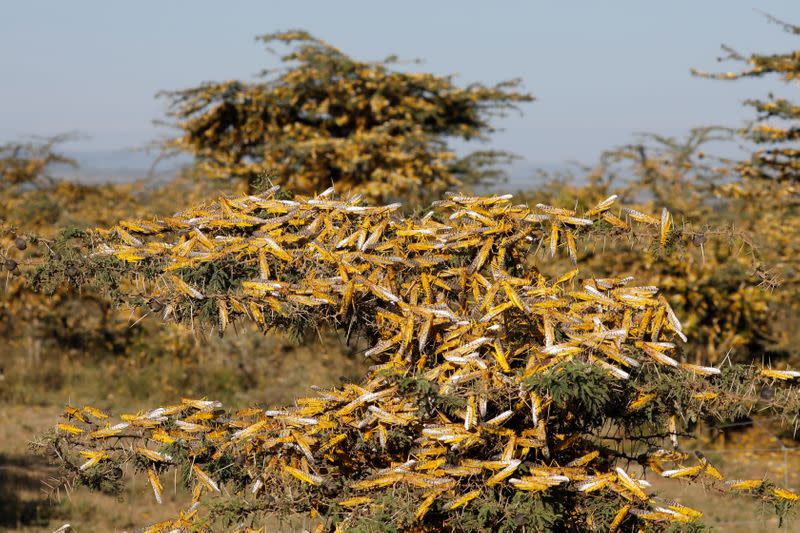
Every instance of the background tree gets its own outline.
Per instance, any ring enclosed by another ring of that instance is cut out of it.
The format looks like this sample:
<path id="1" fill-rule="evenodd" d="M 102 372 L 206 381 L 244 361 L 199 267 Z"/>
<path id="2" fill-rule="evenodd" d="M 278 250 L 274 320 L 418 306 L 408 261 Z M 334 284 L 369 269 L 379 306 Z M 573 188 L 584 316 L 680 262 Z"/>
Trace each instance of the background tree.
<path id="1" fill-rule="evenodd" d="M 774 290 L 779 281 L 766 268 L 775 260 L 769 241 L 762 245 L 777 229 L 755 223 L 749 209 L 738 199 L 720 196 L 719 189 L 736 178 L 730 163 L 709 156 L 704 151 L 709 143 L 730 140 L 730 131 L 717 128 L 696 128 L 684 139 L 645 134 L 635 143 L 607 151 L 596 165 L 576 178 L 551 176 L 552 182 L 537 190 L 526 192 L 524 196 L 529 203 L 565 203 L 578 201 L 588 205 L 613 195 L 640 211 L 651 211 L 658 205 L 666 205 L 688 237 L 667 256 L 655 248 L 644 253 L 630 248 L 625 241 L 608 240 L 601 249 L 585 247 L 578 250 L 580 260 L 599 274 L 611 276 L 621 271 L 648 280 L 665 290 L 665 296 L 683 319 L 689 342 L 685 353 L 696 362 L 716 362 L 726 357 L 743 363 L 764 357 L 777 360 L 798 353 L 779 316 L 783 290 Z"/>
<path id="2" fill-rule="evenodd" d="M 71 133 L 57 136 L 25 142 L 10 142 L 0 146 L 0 191 L 5 191 L 10 187 L 26 184 L 52 184 L 54 179 L 50 172 L 54 165 L 66 165 L 74 168 L 78 165 L 75 160 L 55 151 L 56 146 L 74 137 Z"/>
<path id="3" fill-rule="evenodd" d="M 670 257 L 639 254 L 618 246 L 615 253 L 596 254 L 592 249 L 584 250 L 584 260 L 599 272 L 610 274 L 623 271 L 650 279 L 668 292 L 669 301 L 683 318 L 692 345 L 688 352 L 699 361 L 718 361 L 727 356 L 737 361 L 796 359 L 800 356 L 798 328 L 800 273 L 796 267 L 800 259 L 800 208 L 797 185 L 798 171 L 791 159 L 797 148 L 797 117 L 789 100 L 772 98 L 767 102 L 748 100 L 746 104 L 760 110 L 759 122 L 737 130 L 718 127 L 698 127 L 682 139 L 659 135 L 642 135 L 636 142 L 607 151 L 596 165 L 577 177 L 580 183 L 570 182 L 570 177 L 551 176 L 551 185 L 525 194 L 529 202 L 566 202 L 578 197 L 588 205 L 616 193 L 625 203 L 644 211 L 663 204 L 673 213 L 677 224 L 690 224 L 696 229 L 692 239 L 687 241 L 688 250 L 674 252 Z M 798 76 L 798 51 L 780 54 L 757 54 L 748 59 L 725 46 L 730 58 L 748 61 L 753 67 L 741 73 L 708 74 L 695 71 L 698 75 L 725 80 L 780 74 L 789 84 Z M 776 146 L 765 150 L 756 147 L 745 161 L 711 156 L 718 145 L 739 140 Z M 737 233 L 748 245 L 743 247 L 720 236 Z M 785 30 L 797 35 L 798 28 L 781 22 Z"/>
<path id="4" fill-rule="evenodd" d="M 729 203 L 730 209 L 738 213 L 736 223 L 745 228 L 759 244 L 764 263 L 754 272 L 766 280 L 773 280 L 783 286 L 770 304 L 777 317 L 771 324 L 783 334 L 796 355 L 800 286 L 800 270 L 796 267 L 800 262 L 800 147 L 800 108 L 789 99 L 776 97 L 771 94 L 767 100 L 751 99 L 744 102 L 757 111 L 757 120 L 738 131 L 742 139 L 753 142 L 758 146 L 747 159 L 735 164 L 736 178 L 716 188 L 716 196 Z M 720 80 L 734 80 L 775 75 L 795 88 L 800 77 L 800 50 L 770 54 L 752 54 L 747 58 L 726 45 L 722 48 L 729 54 L 724 58 L 749 63 L 749 68 L 739 72 L 709 74 L 694 70 L 695 74 Z M 800 27 L 766 16 L 789 34 L 800 36 Z"/>
<path id="5" fill-rule="evenodd" d="M 64 286 L 54 287 L 46 294 L 33 292 L 22 274 L 27 265 L 37 261 L 43 253 L 59 254 L 63 241 L 89 227 L 114 223 L 121 216 L 142 215 L 146 213 L 172 213 L 177 199 L 206 197 L 217 192 L 219 183 L 200 182 L 182 172 L 164 185 L 137 183 L 88 184 L 60 178 L 59 171 L 65 166 L 77 168 L 77 163 L 59 150 L 59 146 L 76 136 L 68 134 L 52 137 L 13 142 L 0 146 L 0 271 L 3 275 L 0 284 L 0 351 L 8 355 L 4 369 L 14 375 L 16 359 L 12 354 L 27 353 L 23 363 L 31 363 L 35 370 L 44 356 L 55 358 L 61 350 L 75 357 L 99 358 L 125 353 L 143 329 L 131 327 L 130 316 L 114 308 L 107 299 L 89 291 L 75 292 Z M 61 257 L 61 277 L 76 283 L 84 274 L 70 257 Z"/>
<path id="6" fill-rule="evenodd" d="M 800 107 L 788 99 L 776 97 L 770 93 L 768 100 L 753 99 L 745 101 L 747 105 L 755 109 L 758 115 L 756 122 L 740 132 L 743 137 L 760 145 L 770 145 L 774 147 L 755 150 L 750 159 L 739 164 L 737 168 L 744 178 L 754 178 L 778 183 L 787 188 L 786 192 L 795 196 L 795 201 L 798 194 L 797 183 L 800 179 L 800 150 L 797 143 L 800 138 Z M 728 55 L 724 59 L 746 62 L 750 67 L 743 71 L 714 74 L 693 70 L 696 75 L 722 80 L 736 80 L 744 78 L 759 78 L 772 75 L 776 75 L 788 84 L 796 84 L 800 78 L 800 49 L 785 53 L 767 54 L 752 54 L 747 58 L 729 46 L 722 46 Z M 788 33 L 800 36 L 800 27 L 768 16 L 770 21 L 780 25 Z"/>
<path id="7" fill-rule="evenodd" d="M 259 40 L 267 44 L 280 43 L 293 47 L 289 53 L 280 57 L 286 68 L 262 73 L 264 80 L 256 83 L 233 81 L 208 83 L 189 89 L 163 93 L 169 101 L 169 113 L 183 133 L 166 147 L 195 155 L 200 168 L 214 178 L 239 178 L 251 185 L 267 179 L 295 191 L 311 193 L 334 184 L 339 190 L 355 192 L 377 199 L 417 197 L 499 176 L 494 165 L 511 157 L 500 151 L 481 151 L 458 159 L 447 142 L 452 138 L 483 139 L 493 131 L 490 121 L 533 97 L 517 91 L 519 80 L 506 81 L 490 87 L 479 84 L 458 87 L 450 76 L 396 70 L 396 57 L 371 63 L 355 60 L 333 46 L 301 30 L 263 35 Z"/>

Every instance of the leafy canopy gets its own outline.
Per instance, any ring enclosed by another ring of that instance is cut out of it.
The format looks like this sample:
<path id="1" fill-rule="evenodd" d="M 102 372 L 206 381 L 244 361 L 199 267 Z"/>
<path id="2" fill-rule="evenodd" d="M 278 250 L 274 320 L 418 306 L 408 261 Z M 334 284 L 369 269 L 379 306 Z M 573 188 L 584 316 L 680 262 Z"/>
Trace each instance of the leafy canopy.
<path id="1" fill-rule="evenodd" d="M 290 31 L 258 37 L 265 44 L 282 43 L 292 48 L 280 58 L 286 68 L 262 72 L 263 81 L 252 83 L 240 81 L 214 82 L 183 90 L 163 93 L 169 101 L 169 113 L 183 133 L 166 146 L 196 155 L 200 168 L 214 178 L 236 177 L 255 185 L 266 178 L 297 192 L 312 193 L 335 183 L 338 189 L 361 193 L 374 199 L 436 195 L 465 181 L 475 182 L 500 176 L 494 164 L 511 156 L 499 151 L 480 151 L 458 159 L 447 142 L 450 138 L 483 139 L 493 131 L 490 120 L 533 98 L 518 90 L 519 79 L 488 86 L 473 84 L 459 88 L 451 76 L 396 70 L 397 58 L 373 62 L 357 61 L 331 45 L 303 31 Z"/>
<path id="2" fill-rule="evenodd" d="M 770 94 L 767 100 L 749 99 L 746 103 L 757 111 L 757 119 L 755 123 L 741 132 L 744 137 L 758 144 L 773 146 L 755 151 L 749 161 L 742 162 L 738 167 L 743 176 L 787 184 L 790 193 L 796 197 L 798 193 L 797 184 L 800 179 L 800 149 L 796 146 L 800 136 L 800 106 L 785 98 L 776 97 Z M 797 83 L 800 78 L 800 50 L 771 54 L 752 54 L 747 57 L 726 46 L 722 48 L 729 54 L 724 58 L 747 63 L 750 67 L 739 72 L 728 72 L 715 74 L 693 71 L 697 75 L 724 80 L 738 80 L 744 78 L 760 78 L 774 74 L 787 83 Z M 800 26 L 786 23 L 772 17 L 767 17 L 770 21 L 779 25 L 787 32 L 800 37 Z"/>

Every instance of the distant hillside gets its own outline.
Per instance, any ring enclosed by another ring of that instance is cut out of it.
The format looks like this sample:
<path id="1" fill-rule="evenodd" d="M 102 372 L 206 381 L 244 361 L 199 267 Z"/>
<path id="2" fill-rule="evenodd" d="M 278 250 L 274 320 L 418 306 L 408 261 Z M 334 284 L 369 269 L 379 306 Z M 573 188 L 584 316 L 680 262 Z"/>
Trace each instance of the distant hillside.
<path id="1" fill-rule="evenodd" d="M 173 173 L 182 166 L 191 162 L 191 158 L 184 156 L 173 157 L 161 160 L 153 167 L 159 155 L 155 152 L 148 152 L 141 150 L 121 150 L 103 150 L 66 152 L 68 156 L 73 158 L 80 164 L 77 169 L 67 168 L 58 168 L 58 174 L 68 179 L 73 179 L 84 183 L 121 182 L 128 182 L 147 177 L 152 170 L 154 177 L 165 177 Z"/>
<path id="2" fill-rule="evenodd" d="M 114 150 L 74 151 L 65 154 L 78 161 L 79 168 L 75 169 L 67 167 L 59 168 L 57 174 L 66 178 L 84 183 L 128 182 L 147 177 L 156 161 L 158 154 L 154 152 L 121 149 Z M 552 173 L 565 172 L 576 167 L 567 163 L 536 163 L 522 161 L 512 164 L 508 171 L 510 178 L 506 181 L 485 189 L 480 192 L 491 192 L 495 190 L 510 191 L 514 192 L 534 187 L 541 182 L 541 171 Z M 161 160 L 156 165 L 153 174 L 156 178 L 167 178 L 182 166 L 191 163 L 191 157 L 182 155 Z"/>

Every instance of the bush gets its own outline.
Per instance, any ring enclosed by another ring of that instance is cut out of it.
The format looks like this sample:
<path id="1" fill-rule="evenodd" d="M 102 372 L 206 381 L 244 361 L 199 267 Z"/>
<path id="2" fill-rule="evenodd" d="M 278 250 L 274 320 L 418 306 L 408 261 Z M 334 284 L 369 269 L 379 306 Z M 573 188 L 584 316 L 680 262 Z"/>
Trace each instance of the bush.
<path id="1" fill-rule="evenodd" d="M 119 291 L 121 300 L 148 305 L 165 318 L 190 324 L 198 331 L 224 331 L 236 320 L 254 321 L 264 329 L 333 327 L 370 341 L 365 355 L 376 363 L 362 381 L 320 391 L 285 408 L 224 410 L 218 401 L 191 399 L 114 419 L 93 407 L 67 407 L 64 420 L 39 446 L 62 464 L 70 481 L 102 487 L 101 476 L 129 464 L 147 476 L 157 499 L 161 498 L 163 474 L 177 468 L 195 495 L 191 507 L 175 520 L 153 525 L 151 530 L 241 528 L 257 525 L 267 517 L 308 513 L 321 530 L 520 530 L 524 528 L 588 530 L 698 528 L 701 512 L 649 492 L 644 472 L 761 500 L 784 516 L 799 495 L 764 480 L 729 480 L 702 455 L 685 453 L 679 443 L 695 433 L 698 421 L 736 420 L 757 408 L 791 425 L 800 409 L 800 395 L 792 383 L 799 372 L 744 366 L 709 367 L 683 362 L 681 323 L 657 287 L 632 285 L 629 278 L 597 277 L 570 267 L 552 278 L 542 271 L 560 257 L 577 262 L 582 247 L 613 238 L 641 244 L 660 257 L 692 238 L 691 226 L 676 227 L 665 209 L 658 218 L 634 210 L 616 211 L 611 197 L 582 212 L 540 204 L 533 208 L 512 204 L 509 197 L 449 195 L 421 217 L 401 217 L 398 205 L 370 207 L 353 198 L 337 198 L 329 191 L 311 198 L 290 198 L 274 189 L 258 196 L 225 197 L 167 218 L 124 222 L 76 243 L 82 257 L 99 270 L 110 264 L 138 289 Z M 757 393 L 768 386 L 775 394 L 767 401 Z"/>
<path id="2" fill-rule="evenodd" d="M 199 169 L 212 177 L 241 179 L 252 191 L 277 183 L 297 192 L 312 193 L 335 183 L 337 187 L 375 199 L 434 197 L 451 187 L 501 176 L 494 164 L 508 160 L 512 155 L 498 151 L 479 151 L 458 159 L 448 144 L 449 138 L 480 139 L 493 131 L 489 120 L 514 108 L 519 103 L 532 100 L 530 95 L 516 91 L 518 80 L 506 81 L 492 87 L 475 84 L 459 88 L 451 77 L 396 70 L 397 58 L 374 62 L 357 61 L 329 44 L 300 30 L 264 35 L 258 39 L 267 44 L 286 44 L 294 48 L 280 59 L 288 66 L 284 70 L 264 71 L 264 81 L 253 83 L 234 81 L 207 83 L 188 89 L 164 93 L 170 104 L 170 114 L 182 133 L 165 147 L 190 153 L 197 158 Z"/>

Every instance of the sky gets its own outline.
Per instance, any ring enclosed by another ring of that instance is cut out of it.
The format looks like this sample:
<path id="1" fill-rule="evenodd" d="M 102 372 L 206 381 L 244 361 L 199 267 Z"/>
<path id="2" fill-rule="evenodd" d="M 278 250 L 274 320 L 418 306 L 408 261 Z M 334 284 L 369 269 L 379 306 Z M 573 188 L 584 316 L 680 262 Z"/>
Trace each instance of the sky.
<path id="1" fill-rule="evenodd" d="M 159 90 L 186 88 L 207 80 L 252 79 L 264 67 L 277 66 L 277 59 L 254 40 L 255 35 L 295 28 L 306 29 L 359 59 L 381 59 L 393 53 L 405 59 L 425 59 L 418 69 L 441 74 L 457 74 L 460 83 L 493 83 L 518 76 L 537 100 L 518 113 L 496 122 L 501 129 L 485 147 L 516 151 L 531 165 L 595 160 L 602 150 L 632 141 L 638 131 L 680 136 L 693 126 L 713 124 L 737 126 L 753 116 L 741 101 L 773 92 L 790 95 L 794 89 L 774 80 L 716 81 L 691 77 L 690 67 L 713 71 L 737 69 L 736 63 L 717 63 L 723 42 L 742 52 L 783 52 L 797 48 L 800 40 L 767 21 L 757 8 L 789 22 L 800 24 L 800 0 L 715 0 L 499 1 L 274 1 L 141 0 L 130 2 L 41 0 L 0 3 L 0 143 L 32 135 L 49 135 L 69 131 L 79 131 L 85 138 L 67 147 L 74 151 L 107 151 L 141 147 L 172 132 L 152 122 L 164 118 L 165 101 L 154 97 Z"/>

